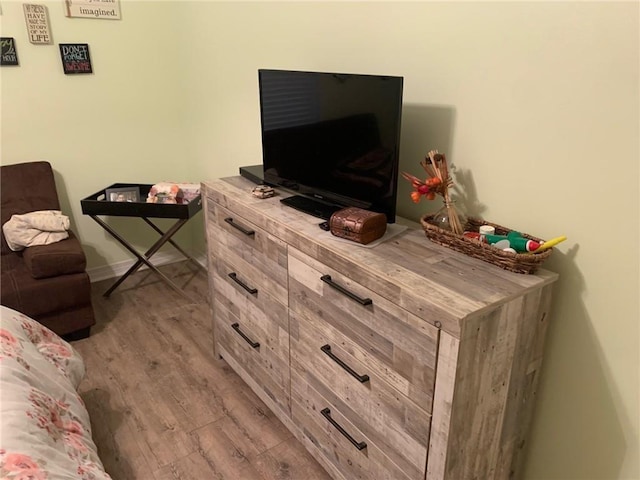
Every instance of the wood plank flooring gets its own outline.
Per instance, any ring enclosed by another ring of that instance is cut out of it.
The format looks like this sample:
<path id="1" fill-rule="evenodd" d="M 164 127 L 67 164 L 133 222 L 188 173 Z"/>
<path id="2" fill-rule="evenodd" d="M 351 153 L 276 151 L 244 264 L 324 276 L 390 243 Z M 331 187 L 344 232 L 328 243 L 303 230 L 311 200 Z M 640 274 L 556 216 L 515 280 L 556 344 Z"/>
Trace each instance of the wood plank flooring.
<path id="1" fill-rule="evenodd" d="M 148 270 L 133 274 L 106 299 L 101 295 L 114 280 L 99 282 L 92 284 L 93 303 L 97 321 L 89 338 L 72 342 L 85 360 L 87 372 L 79 390 L 92 420 L 93 435 L 106 471 L 116 480 L 225 480 L 328 480 L 329 476 L 284 426 L 223 360 L 214 357 L 210 310 L 207 301 L 208 286 L 205 272 L 186 262 L 160 267 L 164 273 L 178 281 L 192 299 L 186 299 L 168 287 Z"/>

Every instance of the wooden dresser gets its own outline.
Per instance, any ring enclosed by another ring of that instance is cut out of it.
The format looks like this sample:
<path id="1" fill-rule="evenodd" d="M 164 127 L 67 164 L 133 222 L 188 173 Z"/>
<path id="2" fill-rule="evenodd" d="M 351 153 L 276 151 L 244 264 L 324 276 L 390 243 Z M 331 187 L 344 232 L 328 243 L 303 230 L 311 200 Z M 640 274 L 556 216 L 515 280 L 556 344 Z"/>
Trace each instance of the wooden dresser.
<path id="1" fill-rule="evenodd" d="M 238 176 L 203 183 L 211 301 L 214 325 L 214 350 L 236 371 L 335 479 L 418 480 L 508 479 L 517 476 L 533 407 L 543 353 L 552 285 L 558 275 L 544 270 L 535 275 L 515 274 L 429 242 L 421 229 L 409 229 L 371 249 L 337 238 L 317 227 L 321 220 L 281 205 L 282 194 L 263 200 L 251 197 L 252 182 Z"/>

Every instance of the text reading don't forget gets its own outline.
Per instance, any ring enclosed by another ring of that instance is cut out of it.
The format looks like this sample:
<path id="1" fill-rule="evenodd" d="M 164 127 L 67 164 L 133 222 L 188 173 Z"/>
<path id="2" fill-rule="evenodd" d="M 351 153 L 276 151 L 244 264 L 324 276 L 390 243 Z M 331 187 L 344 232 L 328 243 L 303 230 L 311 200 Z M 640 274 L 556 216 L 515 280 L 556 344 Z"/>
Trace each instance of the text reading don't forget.
<path id="1" fill-rule="evenodd" d="M 61 45 L 61 50 L 64 60 L 88 60 L 88 45 Z"/>

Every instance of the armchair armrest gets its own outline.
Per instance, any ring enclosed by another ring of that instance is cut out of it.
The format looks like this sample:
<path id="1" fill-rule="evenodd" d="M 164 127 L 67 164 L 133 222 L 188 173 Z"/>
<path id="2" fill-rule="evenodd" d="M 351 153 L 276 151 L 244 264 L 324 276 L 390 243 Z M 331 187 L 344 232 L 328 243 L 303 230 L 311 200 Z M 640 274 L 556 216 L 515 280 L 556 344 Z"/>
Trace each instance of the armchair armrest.
<path id="1" fill-rule="evenodd" d="M 80 242 L 71 231 L 68 231 L 70 237 L 64 240 L 46 245 L 31 246 L 24 249 L 22 253 L 25 264 L 32 276 L 37 279 L 84 272 L 86 267 L 86 258 Z"/>

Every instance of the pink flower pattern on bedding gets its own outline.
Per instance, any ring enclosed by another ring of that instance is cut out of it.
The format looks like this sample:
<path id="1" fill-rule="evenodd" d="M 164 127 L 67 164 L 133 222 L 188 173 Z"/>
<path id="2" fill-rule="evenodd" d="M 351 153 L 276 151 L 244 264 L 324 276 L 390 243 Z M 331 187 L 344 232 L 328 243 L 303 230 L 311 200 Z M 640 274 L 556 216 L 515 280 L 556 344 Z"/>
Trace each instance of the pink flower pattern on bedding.
<path id="1" fill-rule="evenodd" d="M 49 479 L 48 474 L 42 470 L 42 466 L 35 461 L 28 455 L 17 453 L 6 453 L 5 449 L 0 449 L 0 473 L 2 480 L 45 480 Z M 42 461 L 43 465 L 46 462 Z"/>
<path id="2" fill-rule="evenodd" d="M 84 375 L 84 365 L 81 358 L 71 345 L 46 328 L 23 314 L 2 306 L 0 312 L 0 411 L 1 415 L 0 434 L 0 480 L 111 480 L 104 470 L 91 435 L 90 420 L 77 388 Z"/>

